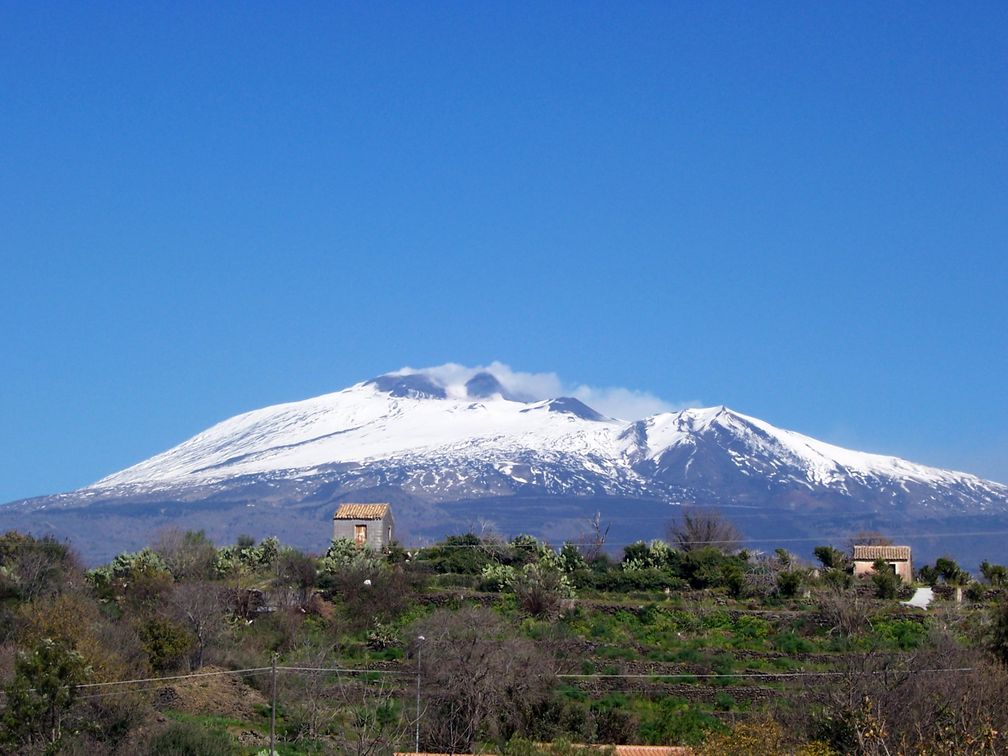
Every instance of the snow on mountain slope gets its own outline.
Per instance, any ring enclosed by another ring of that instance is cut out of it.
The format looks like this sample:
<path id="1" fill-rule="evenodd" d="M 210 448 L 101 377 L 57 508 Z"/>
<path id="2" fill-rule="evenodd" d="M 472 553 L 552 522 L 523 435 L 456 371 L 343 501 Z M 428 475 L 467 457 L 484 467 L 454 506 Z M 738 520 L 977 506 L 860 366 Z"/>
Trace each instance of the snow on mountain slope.
<path id="1" fill-rule="evenodd" d="M 322 465 L 380 459 L 438 449 L 465 448 L 474 454 L 543 447 L 555 452 L 618 455 L 616 438 L 624 423 L 602 417 L 573 398 L 530 403 L 508 400 L 499 395 L 476 398 L 448 398 L 429 389 L 397 388 L 378 379 L 316 398 L 257 410 L 225 420 L 178 446 L 95 483 L 95 487 L 164 482 L 205 482 L 240 475 L 282 470 L 305 470 Z"/>
<path id="2" fill-rule="evenodd" d="M 827 486 L 840 482 L 851 474 L 874 477 L 912 480 L 928 484 L 940 483 L 947 484 L 971 479 L 981 481 L 974 476 L 923 466 L 895 457 L 855 451 L 832 445 L 792 431 L 777 428 L 761 420 L 738 413 L 723 406 L 658 415 L 643 421 L 647 458 L 658 459 L 672 447 L 695 445 L 702 434 L 718 431 L 743 443 L 752 455 L 775 458 L 803 470 L 811 483 Z"/>
<path id="3" fill-rule="evenodd" d="M 576 399 L 561 397 L 540 401 L 522 401 L 490 373 L 480 373 L 463 384 L 449 385 L 425 373 L 399 373 L 382 376 L 318 398 L 260 409 L 225 420 L 176 447 L 95 483 L 89 490 L 125 487 L 138 491 L 213 484 L 252 474 L 305 479 L 344 464 L 355 469 L 338 482 L 352 486 L 362 479 L 442 497 L 496 495 L 534 486 L 549 494 L 592 492 L 682 500 L 694 492 L 746 501 L 780 495 L 784 489 L 843 496 L 863 503 L 882 500 L 972 506 L 1008 505 L 1008 487 L 969 475 L 921 466 L 898 458 L 843 449 L 720 407 L 664 413 L 631 423 L 604 417 Z"/>

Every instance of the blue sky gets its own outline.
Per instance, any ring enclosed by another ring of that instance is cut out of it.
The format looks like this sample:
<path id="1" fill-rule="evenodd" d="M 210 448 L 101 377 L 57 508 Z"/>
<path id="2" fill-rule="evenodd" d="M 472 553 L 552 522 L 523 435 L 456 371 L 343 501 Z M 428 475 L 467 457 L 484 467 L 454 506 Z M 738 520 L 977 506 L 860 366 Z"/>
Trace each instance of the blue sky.
<path id="1" fill-rule="evenodd" d="M 1003 3 L 694 3 L 363 3 L 357 4 L 1 3 L 0 17 L 0 321 L 4 356 L 0 380 L 0 501 L 70 489 L 134 463 L 240 411 L 323 393 L 404 365 L 508 363 L 515 370 L 556 373 L 565 384 L 637 389 L 676 403 L 720 404 L 837 443 L 1008 480 L 1008 303 L 1008 7 Z"/>

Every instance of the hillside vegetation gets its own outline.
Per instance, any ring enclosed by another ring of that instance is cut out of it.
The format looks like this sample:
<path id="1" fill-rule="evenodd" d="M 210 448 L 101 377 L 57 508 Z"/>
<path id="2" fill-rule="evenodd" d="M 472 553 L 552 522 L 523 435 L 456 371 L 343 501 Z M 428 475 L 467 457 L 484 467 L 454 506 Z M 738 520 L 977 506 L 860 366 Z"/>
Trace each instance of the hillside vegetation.
<path id="1" fill-rule="evenodd" d="M 910 592 L 885 572 L 855 581 L 843 550 L 822 546 L 814 569 L 782 549 L 768 555 L 737 550 L 733 528 L 716 520 L 678 524 L 667 541 L 631 544 L 613 558 L 600 536 L 556 549 L 533 538 L 457 535 L 410 554 L 396 545 L 379 554 L 339 540 L 318 557 L 285 547 L 272 538 L 218 548 L 199 532 L 164 531 L 149 547 L 85 572 L 67 544 L 10 532 L 0 538 L 0 672 L 4 691 L 0 729 L 4 750 L 25 753 L 268 754 L 272 719 L 278 753 L 386 754 L 419 746 L 422 751 L 519 754 L 580 752 L 570 744 L 685 744 L 702 753 L 785 753 L 793 754 L 998 753 L 1008 748 L 1008 605 L 1003 592 L 1008 570 L 986 562 L 979 583 L 948 559 L 921 568 L 920 578 L 934 585 L 938 600 L 926 611 L 899 604 Z"/>

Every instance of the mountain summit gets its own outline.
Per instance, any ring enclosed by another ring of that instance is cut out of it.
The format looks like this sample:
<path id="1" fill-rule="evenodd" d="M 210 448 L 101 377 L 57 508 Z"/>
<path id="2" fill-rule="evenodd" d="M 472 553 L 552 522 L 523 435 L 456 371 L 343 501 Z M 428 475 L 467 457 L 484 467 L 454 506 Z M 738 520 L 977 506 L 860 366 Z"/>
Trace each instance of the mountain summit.
<path id="1" fill-rule="evenodd" d="M 258 409 L 220 422 L 183 443 L 76 492 L 22 502 L 4 508 L 4 515 L 36 516 L 60 533 L 63 521 L 90 532 L 102 519 L 124 525 L 134 518 L 204 527 L 215 537 L 229 537 L 231 530 L 280 532 L 295 543 L 322 545 L 318 524 L 341 498 L 390 500 L 397 506 L 397 520 L 415 537 L 490 523 L 501 531 L 531 531 L 556 538 L 568 536 L 589 513 L 605 510 L 620 520 L 624 537 L 657 536 L 678 505 L 689 503 L 732 509 L 745 532 L 790 534 L 871 526 L 909 531 L 907 524 L 925 518 L 937 523 L 971 517 L 1008 516 L 1008 487 L 967 474 L 927 467 L 893 457 L 848 450 L 773 425 L 722 406 L 662 413 L 631 421 L 607 417 L 573 396 L 533 399 L 508 384 L 507 377 L 485 370 L 450 381 L 434 372 L 400 370 L 316 398 Z"/>
<path id="2" fill-rule="evenodd" d="M 387 374 L 317 398 L 260 409 L 225 420 L 172 449 L 96 482 L 90 489 L 125 488 L 133 492 L 212 484 L 251 475 L 304 480 L 339 467 L 344 478 L 379 475 L 383 480 L 432 497 L 493 495 L 535 487 L 548 494 L 623 494 L 730 503 L 763 503 L 769 492 L 777 499 L 855 497 L 881 503 L 981 510 L 1006 503 L 1008 488 L 967 474 L 922 466 L 894 457 L 852 451 L 782 429 L 722 406 L 665 413 L 630 422 L 608 418 L 573 397 L 524 402 L 510 393 L 495 375 L 482 371 L 462 385 L 450 385 L 427 373 Z"/>

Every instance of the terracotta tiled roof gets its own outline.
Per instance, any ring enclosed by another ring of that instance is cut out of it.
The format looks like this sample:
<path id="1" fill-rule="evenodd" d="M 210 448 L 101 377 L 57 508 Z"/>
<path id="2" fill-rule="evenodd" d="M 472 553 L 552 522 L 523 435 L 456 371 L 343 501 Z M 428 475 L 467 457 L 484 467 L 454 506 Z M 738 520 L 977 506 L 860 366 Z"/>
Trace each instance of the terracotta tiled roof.
<path id="1" fill-rule="evenodd" d="M 332 519 L 355 519 L 374 520 L 381 519 L 388 513 L 390 506 L 388 503 L 346 503 L 341 505 L 334 515 Z"/>
<path id="2" fill-rule="evenodd" d="M 855 545 L 853 559 L 859 561 L 872 561 L 879 559 L 897 561 L 908 561 L 910 558 L 911 550 L 909 546 L 880 545 Z"/>
<path id="3" fill-rule="evenodd" d="M 607 746 L 600 744 L 595 746 L 601 752 L 605 749 L 614 749 L 606 753 L 613 753 L 617 756 L 689 756 L 693 753 L 689 748 L 680 746 L 612 745 Z M 439 753 L 425 753 L 415 754 L 411 752 L 396 752 L 395 756 L 449 756 L 449 754 Z M 583 748 L 591 746 L 578 746 Z M 491 756 L 489 753 L 483 756 Z"/>

